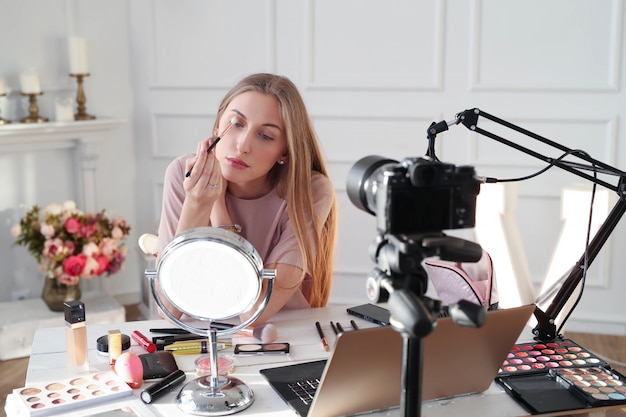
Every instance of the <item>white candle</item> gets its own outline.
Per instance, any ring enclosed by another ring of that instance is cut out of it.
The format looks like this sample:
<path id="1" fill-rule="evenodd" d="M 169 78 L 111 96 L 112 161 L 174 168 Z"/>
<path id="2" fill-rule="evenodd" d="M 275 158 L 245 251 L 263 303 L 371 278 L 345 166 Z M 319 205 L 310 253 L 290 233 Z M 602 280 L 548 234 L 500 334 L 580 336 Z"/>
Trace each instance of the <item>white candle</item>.
<path id="1" fill-rule="evenodd" d="M 73 100 L 70 98 L 60 99 L 62 98 L 57 98 L 55 101 L 56 121 L 61 122 L 74 121 L 73 104 Z"/>
<path id="2" fill-rule="evenodd" d="M 70 74 L 85 74 L 89 73 L 88 67 L 87 50 L 86 39 L 81 37 L 70 37 L 69 40 L 70 64 Z"/>
<path id="3" fill-rule="evenodd" d="M 0 95 L 2 95 L 6 93 L 5 81 L 4 77 L 0 76 Z"/>
<path id="4" fill-rule="evenodd" d="M 31 94 L 36 94 L 41 92 L 38 74 L 35 70 L 31 69 L 21 72 L 20 77 L 21 87 L 22 93 Z"/>

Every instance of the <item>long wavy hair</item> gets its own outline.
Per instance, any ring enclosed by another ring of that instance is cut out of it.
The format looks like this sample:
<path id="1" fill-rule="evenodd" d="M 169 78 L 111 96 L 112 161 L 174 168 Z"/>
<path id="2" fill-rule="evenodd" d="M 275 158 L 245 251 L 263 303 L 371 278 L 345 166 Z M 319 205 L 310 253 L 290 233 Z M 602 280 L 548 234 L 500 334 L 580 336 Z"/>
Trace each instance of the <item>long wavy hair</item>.
<path id="1" fill-rule="evenodd" d="M 328 173 L 321 155 L 318 140 L 304 102 L 296 86 L 287 77 L 265 73 L 260 73 L 246 76 L 230 90 L 223 99 L 219 107 L 214 128 L 216 131 L 220 119 L 233 98 L 245 92 L 251 91 L 274 96 L 279 102 L 281 116 L 284 123 L 289 157 L 284 165 L 275 164 L 268 174 L 269 181 L 277 188 L 278 195 L 286 201 L 289 215 L 297 240 L 303 263 L 301 283 L 305 276 L 306 271 L 310 269 L 312 278 L 311 290 L 307 301 L 311 307 L 322 307 L 327 304 L 332 284 L 332 275 L 337 223 L 337 209 L 335 200 L 326 219 L 318 219 L 315 214 L 312 187 L 312 174 L 317 171 L 328 178 Z M 306 220 L 308 215 L 312 220 L 316 235 L 310 238 Z M 315 242 L 316 252 L 310 244 L 311 240 Z"/>

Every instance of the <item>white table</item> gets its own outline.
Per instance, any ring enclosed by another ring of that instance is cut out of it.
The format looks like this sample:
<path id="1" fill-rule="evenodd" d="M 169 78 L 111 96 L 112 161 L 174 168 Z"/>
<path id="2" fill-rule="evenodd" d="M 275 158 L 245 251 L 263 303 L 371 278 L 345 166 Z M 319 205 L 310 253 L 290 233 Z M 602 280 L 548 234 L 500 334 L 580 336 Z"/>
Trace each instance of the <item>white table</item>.
<path id="1" fill-rule="evenodd" d="M 346 313 L 346 306 L 331 306 L 326 308 L 280 312 L 271 321 L 278 329 L 278 341 L 291 343 L 291 352 L 290 356 L 259 356 L 237 357 L 234 376 L 240 379 L 254 391 L 255 397 L 254 403 L 247 409 L 235 415 L 242 416 L 263 416 L 267 417 L 296 416 L 273 390 L 259 373 L 260 369 L 270 366 L 326 358 L 330 355 L 323 350 L 315 326 L 316 320 L 321 323 L 331 346 L 335 337 L 330 327 L 329 321 L 339 322 L 346 327 L 353 318 L 361 328 L 374 326 L 363 320 L 354 318 Z M 482 393 L 441 400 L 423 402 L 422 416 L 434 417 L 443 416 L 487 417 L 526 416 L 527 412 L 494 383 L 488 390 Z M 36 332 L 26 378 L 26 385 L 57 380 L 72 377 L 66 366 L 65 336 L 63 327 L 40 329 Z M 118 329 L 129 335 L 137 329 L 149 337 L 153 336 L 147 329 L 158 327 L 173 327 L 169 322 L 162 320 L 154 320 L 102 325 L 87 325 L 90 371 L 109 370 L 108 358 L 96 352 L 96 339 L 111 329 Z M 165 417 L 188 416 L 174 404 L 180 386 L 147 406 L 154 415 Z M 187 382 L 196 377 L 194 362 L 196 355 L 176 355 L 177 365 L 187 373 Z M 393 409 L 368 415 L 373 416 L 401 416 L 400 409 Z M 254 342 L 252 338 L 238 336 L 232 339 L 234 343 Z M 138 354 L 146 352 L 133 341 L 132 351 Z M 134 394 L 138 397 L 140 391 L 152 382 L 146 382 Z M 591 416 L 606 415 L 601 411 L 594 411 Z"/>

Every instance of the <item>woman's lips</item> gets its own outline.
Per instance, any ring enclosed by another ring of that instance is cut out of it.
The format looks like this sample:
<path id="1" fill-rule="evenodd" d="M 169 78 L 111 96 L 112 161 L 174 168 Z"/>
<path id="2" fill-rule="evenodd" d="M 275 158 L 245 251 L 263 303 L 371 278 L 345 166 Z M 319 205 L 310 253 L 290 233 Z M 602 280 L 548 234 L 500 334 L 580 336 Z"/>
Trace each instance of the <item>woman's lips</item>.
<path id="1" fill-rule="evenodd" d="M 228 163 L 234 168 L 238 169 L 242 169 L 250 167 L 243 161 L 235 158 L 227 158 Z"/>

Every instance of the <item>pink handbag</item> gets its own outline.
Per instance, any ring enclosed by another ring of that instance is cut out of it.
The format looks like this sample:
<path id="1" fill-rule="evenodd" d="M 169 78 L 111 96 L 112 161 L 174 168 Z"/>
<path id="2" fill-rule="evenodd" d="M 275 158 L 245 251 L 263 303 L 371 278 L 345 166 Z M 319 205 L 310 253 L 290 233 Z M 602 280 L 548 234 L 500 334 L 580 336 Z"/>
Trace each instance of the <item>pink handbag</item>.
<path id="1" fill-rule="evenodd" d="M 490 310 L 497 309 L 499 300 L 496 280 L 491 257 L 484 249 L 480 260 L 474 263 L 464 262 L 445 261 L 434 259 L 428 259 L 424 261 L 424 266 L 427 272 L 430 283 L 434 288 L 437 294 L 437 298 L 445 305 L 454 304 L 463 299 L 482 306 Z"/>

